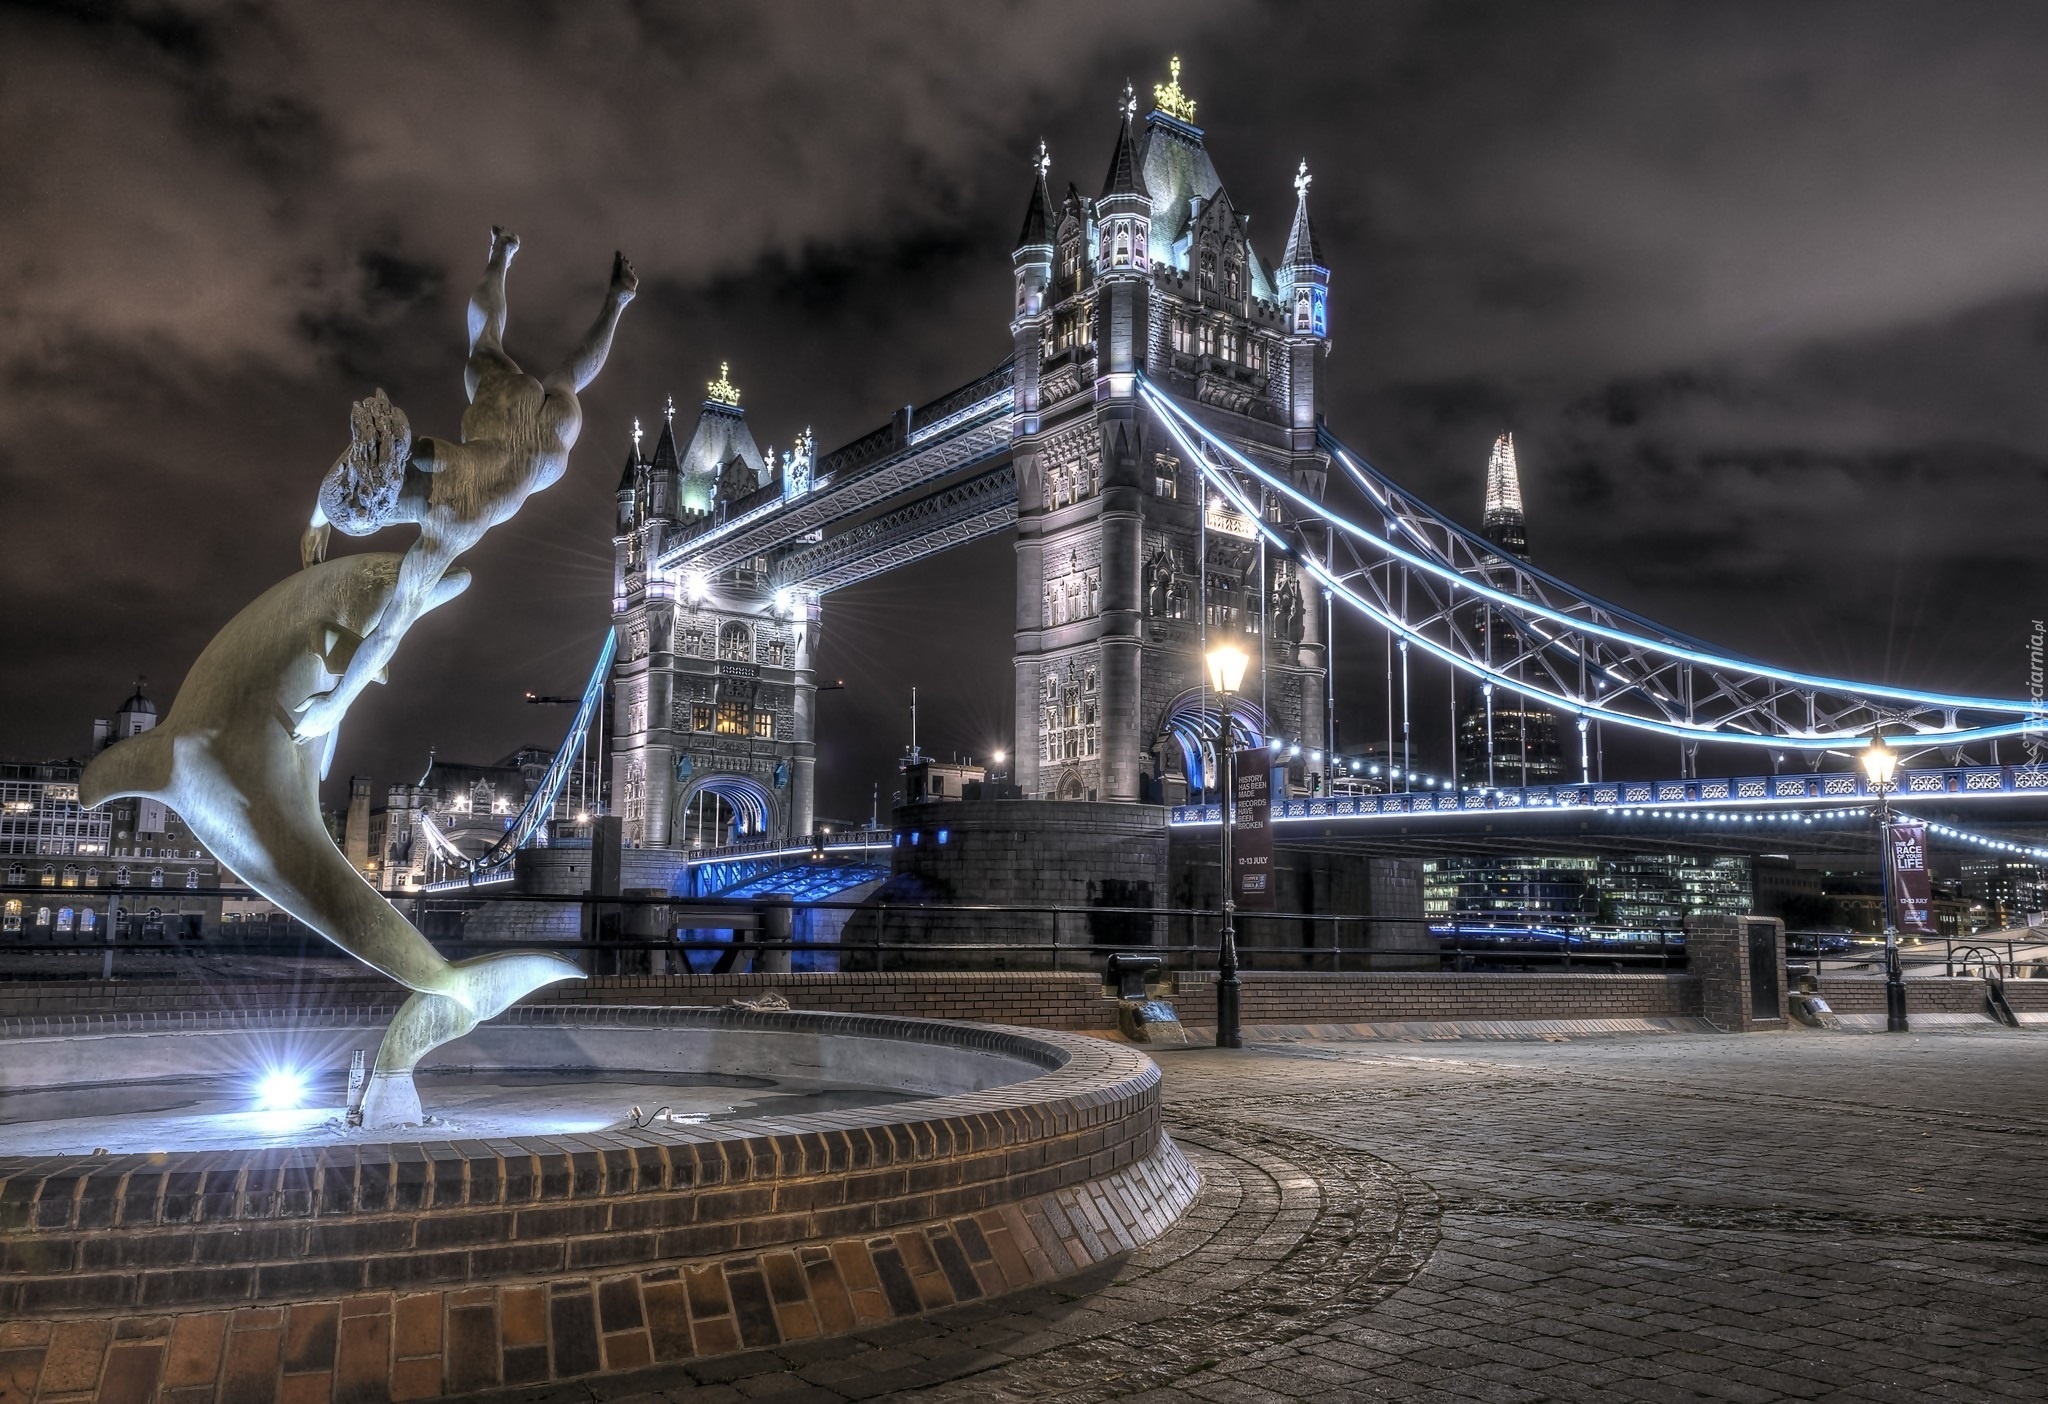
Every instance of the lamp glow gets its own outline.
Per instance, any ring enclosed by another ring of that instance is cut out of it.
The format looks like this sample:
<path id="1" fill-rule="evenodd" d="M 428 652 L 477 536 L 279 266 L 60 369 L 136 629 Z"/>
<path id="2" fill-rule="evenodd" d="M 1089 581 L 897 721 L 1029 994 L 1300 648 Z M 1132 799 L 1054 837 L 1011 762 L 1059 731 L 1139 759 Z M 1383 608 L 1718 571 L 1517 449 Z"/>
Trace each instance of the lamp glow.
<path id="1" fill-rule="evenodd" d="M 1244 650 L 1234 645 L 1226 644 L 1210 650 L 1206 658 L 1213 688 L 1220 693 L 1235 694 L 1240 688 L 1250 659 Z"/>
<path id="2" fill-rule="evenodd" d="M 304 1102 L 307 1090 L 305 1075 L 296 1069 L 282 1068 L 267 1072 L 257 1083 L 256 1094 L 258 1110 L 285 1111 L 298 1109 Z"/>
<path id="3" fill-rule="evenodd" d="M 710 580 L 702 571 L 693 571 L 686 577 L 685 586 L 687 597 L 693 602 L 701 603 L 710 596 Z"/>
<path id="4" fill-rule="evenodd" d="M 1862 766 L 1873 783 L 1880 788 L 1889 786 L 1897 768 L 1897 754 L 1885 745 L 1882 737 L 1875 737 L 1861 759 Z"/>

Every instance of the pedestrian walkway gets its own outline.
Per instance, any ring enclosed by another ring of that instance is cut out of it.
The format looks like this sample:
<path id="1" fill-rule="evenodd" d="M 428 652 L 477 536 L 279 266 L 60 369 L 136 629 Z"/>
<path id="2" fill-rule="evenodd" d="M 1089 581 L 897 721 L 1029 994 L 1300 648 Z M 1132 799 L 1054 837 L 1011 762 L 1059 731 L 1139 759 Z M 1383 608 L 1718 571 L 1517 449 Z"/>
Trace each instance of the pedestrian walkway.
<path id="1" fill-rule="evenodd" d="M 1205 1178 L 1195 1209 L 1162 1240 L 1089 1278 L 867 1332 L 546 1392 L 549 1400 L 1010 1401 L 1502 1401 L 2039 1400 L 2048 1388 L 2048 1030 L 1979 1026 L 1893 1037 L 1665 1034 L 1548 1042 L 1308 1042 L 1165 1052 L 1170 1129 Z"/>

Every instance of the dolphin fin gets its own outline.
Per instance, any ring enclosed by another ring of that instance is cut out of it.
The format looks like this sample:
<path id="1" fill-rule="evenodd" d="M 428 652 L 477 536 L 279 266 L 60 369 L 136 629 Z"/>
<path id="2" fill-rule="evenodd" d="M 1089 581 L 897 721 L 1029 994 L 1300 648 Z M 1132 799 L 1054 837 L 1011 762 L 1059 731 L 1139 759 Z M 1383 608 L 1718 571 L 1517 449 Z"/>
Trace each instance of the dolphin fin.
<path id="1" fill-rule="evenodd" d="M 173 755 L 171 734 L 158 727 L 115 742 L 85 767 L 79 784 L 80 805 L 91 809 L 111 798 L 129 796 L 161 798 L 171 783 Z"/>
<path id="2" fill-rule="evenodd" d="M 338 744 L 339 727 L 335 727 L 319 739 L 322 745 L 318 771 L 320 780 L 325 781 L 328 777 Z"/>

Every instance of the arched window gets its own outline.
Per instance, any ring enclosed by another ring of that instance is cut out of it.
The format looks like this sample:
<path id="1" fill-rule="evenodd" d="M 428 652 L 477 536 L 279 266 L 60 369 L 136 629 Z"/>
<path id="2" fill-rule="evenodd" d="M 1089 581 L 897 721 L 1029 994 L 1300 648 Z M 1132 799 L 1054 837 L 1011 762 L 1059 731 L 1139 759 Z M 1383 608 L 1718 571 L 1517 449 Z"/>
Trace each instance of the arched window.
<path id="1" fill-rule="evenodd" d="M 101 880 L 101 870 L 96 866 L 91 866 L 86 869 L 85 876 L 85 885 L 89 887 L 97 887 Z"/>
<path id="2" fill-rule="evenodd" d="M 27 881 L 27 875 L 25 867 L 20 864 L 14 864 L 8 869 L 7 882 L 11 885 L 25 885 Z"/>
<path id="3" fill-rule="evenodd" d="M 751 662 L 753 657 L 753 641 L 751 629 L 743 622 L 732 621 L 723 625 L 719 632 L 719 656 L 721 660 L 744 662 Z"/>
<path id="4" fill-rule="evenodd" d="M 22 926 L 22 902 L 18 899 L 7 899 L 0 908 L 0 930 L 11 931 L 19 931 Z"/>
<path id="5" fill-rule="evenodd" d="M 55 930 L 62 932 L 69 932 L 73 929 L 74 915 L 74 909 L 68 906 L 59 908 L 56 914 Z"/>
<path id="6" fill-rule="evenodd" d="M 56 868 L 52 865 L 46 865 L 41 874 L 41 885 L 47 887 L 54 887 L 57 881 Z"/>
<path id="7" fill-rule="evenodd" d="M 79 928 L 81 932 L 90 934 L 96 929 L 97 921 L 95 910 L 86 907 L 79 914 Z"/>
<path id="8" fill-rule="evenodd" d="M 38 908 L 36 920 L 36 926 L 47 929 L 52 923 L 52 910 L 46 906 Z"/>
<path id="9" fill-rule="evenodd" d="M 116 868 L 114 877 L 114 881 L 117 886 L 127 886 L 130 881 L 130 870 L 125 864 Z"/>
<path id="10" fill-rule="evenodd" d="M 156 888 L 160 888 L 164 886 L 165 873 L 163 868 L 159 866 L 152 869 L 149 886 Z"/>
<path id="11" fill-rule="evenodd" d="M 76 865 L 65 865 L 62 876 L 62 886 L 67 887 L 76 887 L 79 883 L 79 871 Z"/>
<path id="12" fill-rule="evenodd" d="M 196 889 L 200 887 L 200 873 L 198 869 L 194 868 L 187 871 L 184 886 L 188 889 Z"/>

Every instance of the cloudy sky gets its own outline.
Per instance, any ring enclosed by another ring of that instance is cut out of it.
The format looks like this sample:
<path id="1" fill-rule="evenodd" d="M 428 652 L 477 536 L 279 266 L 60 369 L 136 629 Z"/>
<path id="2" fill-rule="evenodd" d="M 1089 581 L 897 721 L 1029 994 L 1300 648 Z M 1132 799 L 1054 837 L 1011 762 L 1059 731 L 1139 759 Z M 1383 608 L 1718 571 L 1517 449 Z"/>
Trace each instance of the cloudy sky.
<path id="1" fill-rule="evenodd" d="M 1333 286 L 1332 427 L 1387 468 L 1470 520 L 1494 433 L 1516 431 L 1539 561 L 1668 623 L 1789 665 L 2017 695 L 2028 621 L 2048 611 L 2041 542 L 2048 479 L 2048 9 L 2018 4 L 1143 3 L 539 4 L 105 4 L 0 5 L 0 755 L 75 755 L 140 672 L 165 699 L 203 642 L 246 601 L 289 571 L 316 480 L 345 440 L 349 401 L 384 386 L 423 432 L 452 434 L 461 411 L 462 308 L 494 222 L 519 230 L 509 347 L 548 366 L 592 316 L 615 247 L 643 277 L 568 476 L 470 556 L 476 587 L 413 631 L 391 677 L 350 714 L 334 773 L 408 779 L 427 754 L 487 761 L 563 725 L 521 693 L 574 691 L 607 624 L 612 497 L 630 426 L 731 363 L 759 438 L 782 443 L 807 423 L 829 447 L 986 370 L 1007 354 L 1008 258 L 1038 137 L 1051 143 L 1055 180 L 1098 187 L 1125 77 L 1147 89 L 1177 52 L 1222 176 L 1270 258 L 1284 237 L 1294 162 L 1306 156 Z M 1010 546 L 1003 538 L 830 599 L 824 670 L 849 686 L 822 699 L 821 812 L 862 815 L 905 730 L 902 691 L 919 682 L 927 748 L 984 751 L 1009 742 Z M 1378 683 L 1345 689 L 1341 706 L 1354 735 L 1379 729 Z M 1352 674 L 1377 673 L 1378 641 L 1358 638 Z"/>

